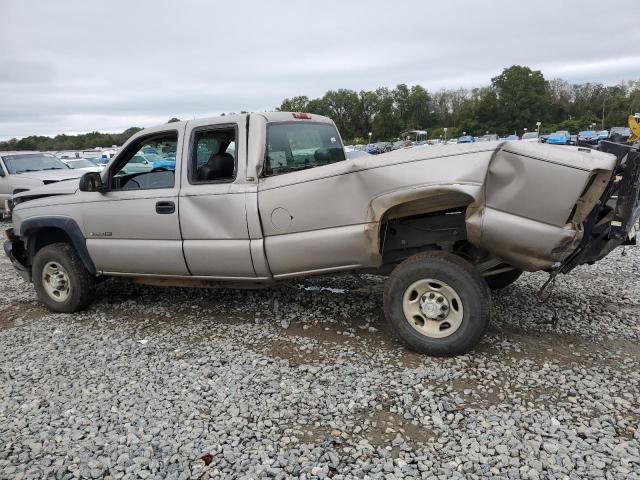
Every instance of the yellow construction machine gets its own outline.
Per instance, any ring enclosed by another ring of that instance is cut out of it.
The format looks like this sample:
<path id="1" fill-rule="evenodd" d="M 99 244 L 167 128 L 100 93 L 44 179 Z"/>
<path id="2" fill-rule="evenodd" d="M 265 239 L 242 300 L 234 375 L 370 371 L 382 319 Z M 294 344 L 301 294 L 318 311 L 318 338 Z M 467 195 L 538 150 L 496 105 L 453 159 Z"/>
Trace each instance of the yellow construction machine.
<path id="1" fill-rule="evenodd" d="M 631 131 L 631 135 L 628 140 L 630 142 L 635 142 L 640 140 L 640 113 L 636 113 L 635 115 L 630 115 L 628 118 L 628 126 Z"/>

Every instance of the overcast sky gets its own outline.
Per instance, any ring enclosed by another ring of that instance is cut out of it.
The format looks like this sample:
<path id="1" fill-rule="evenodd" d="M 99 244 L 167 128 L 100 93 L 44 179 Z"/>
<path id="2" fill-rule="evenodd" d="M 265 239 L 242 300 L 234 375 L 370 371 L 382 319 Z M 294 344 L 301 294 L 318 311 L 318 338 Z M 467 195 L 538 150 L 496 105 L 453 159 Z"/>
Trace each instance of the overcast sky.
<path id="1" fill-rule="evenodd" d="M 405 83 L 422 85 L 429 89 L 484 86 L 504 68 L 517 63 L 541 69 L 547 79 L 558 77 L 574 82 L 598 81 L 611 84 L 640 77 L 640 28 L 636 0 L 619 0 L 614 4 L 596 0 L 479 1 L 371 0 L 235 0 L 231 1 L 97 0 L 0 0 L 0 139 L 38 134 L 76 133 L 95 130 L 117 132 L 132 126 L 145 127 L 164 122 L 173 115 L 183 119 L 241 110 L 256 111 L 275 109 L 283 98 L 297 95 L 320 96 L 328 89 L 347 88 L 358 90 Z"/>

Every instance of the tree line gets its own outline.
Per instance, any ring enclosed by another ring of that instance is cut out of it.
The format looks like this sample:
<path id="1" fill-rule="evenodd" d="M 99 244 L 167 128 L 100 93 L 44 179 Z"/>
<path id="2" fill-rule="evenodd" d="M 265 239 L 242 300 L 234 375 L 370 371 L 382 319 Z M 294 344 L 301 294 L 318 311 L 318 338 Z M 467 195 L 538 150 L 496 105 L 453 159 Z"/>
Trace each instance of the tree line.
<path id="1" fill-rule="evenodd" d="M 587 129 L 594 123 L 597 129 L 627 125 L 627 116 L 640 111 L 640 80 L 622 82 L 618 85 L 608 86 L 597 83 L 571 84 L 561 79 L 547 80 L 540 71 L 517 65 L 504 69 L 501 74 L 491 79 L 490 86 L 470 89 L 444 89 L 431 93 L 419 85 L 409 86 L 401 84 L 392 89 L 384 87 L 371 91 L 356 91 L 345 89 L 327 91 L 322 97 L 311 99 L 303 95 L 285 99 L 278 109 L 284 111 L 301 111 L 329 116 L 335 121 L 346 143 L 366 143 L 370 132 L 373 141 L 391 140 L 410 130 L 427 130 L 430 138 L 442 137 L 446 126 L 448 139 L 465 133 L 476 136 L 488 133 L 521 135 L 525 128 L 531 131 L 536 130 L 536 123 L 541 122 L 540 133 L 549 133 L 559 130 L 577 131 Z"/>
<path id="2" fill-rule="evenodd" d="M 617 85 L 607 86 L 597 83 L 572 84 L 560 79 L 546 80 L 541 71 L 515 65 L 503 70 L 501 74 L 491 79 L 490 86 L 470 89 L 446 89 L 430 92 L 420 85 L 408 86 L 402 83 L 394 88 L 382 87 L 368 91 L 356 91 L 347 89 L 329 90 L 321 97 L 296 96 L 284 99 L 277 110 L 313 113 L 332 117 L 346 143 L 367 143 L 370 132 L 372 141 L 386 141 L 396 139 L 409 130 L 427 130 L 430 138 L 442 137 L 446 126 L 448 139 L 464 134 L 479 135 L 487 133 L 509 134 L 535 130 L 537 122 L 541 122 L 540 132 L 548 133 L 558 130 L 580 131 L 595 123 L 597 129 L 627 125 L 627 116 L 640 111 L 640 80 L 624 81 Z M 0 142 L 0 150 L 55 150 L 84 149 L 120 145 L 141 128 L 133 127 L 117 134 L 93 132 L 79 135 L 33 136 Z M 168 121 L 179 121 L 174 117 Z"/>

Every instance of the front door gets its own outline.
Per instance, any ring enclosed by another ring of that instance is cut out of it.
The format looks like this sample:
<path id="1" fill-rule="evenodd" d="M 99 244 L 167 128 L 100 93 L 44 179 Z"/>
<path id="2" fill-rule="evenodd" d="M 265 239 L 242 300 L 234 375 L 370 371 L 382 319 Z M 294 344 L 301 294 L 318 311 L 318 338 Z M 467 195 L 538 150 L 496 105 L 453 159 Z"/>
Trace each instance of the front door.
<path id="1" fill-rule="evenodd" d="M 110 186 L 106 193 L 84 192 L 86 199 L 83 210 L 83 228 L 89 252 L 99 272 L 121 274 L 184 276 L 189 274 L 183 255 L 178 209 L 179 178 L 174 171 L 179 171 L 181 160 L 180 156 L 184 127 L 182 123 L 177 130 L 166 127 L 150 132 L 128 144 L 103 176 L 103 181 Z M 139 158 L 148 156 L 159 157 L 166 161 L 162 167 L 154 168 L 151 161 L 146 169 L 138 169 Z M 136 161 L 136 168 L 131 168 L 131 161 Z"/>

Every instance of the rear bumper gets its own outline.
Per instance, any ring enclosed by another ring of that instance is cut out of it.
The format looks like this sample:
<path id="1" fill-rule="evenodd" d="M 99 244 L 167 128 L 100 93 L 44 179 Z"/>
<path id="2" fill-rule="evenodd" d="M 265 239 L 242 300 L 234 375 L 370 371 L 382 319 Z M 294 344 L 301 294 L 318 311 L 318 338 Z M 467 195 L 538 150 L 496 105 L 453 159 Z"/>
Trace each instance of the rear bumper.
<path id="1" fill-rule="evenodd" d="M 8 229 L 6 233 L 8 239 L 4 241 L 3 247 L 5 254 L 10 260 L 18 273 L 24 280 L 31 282 L 31 270 L 24 262 L 25 254 L 24 245 L 20 239 L 13 234 L 13 229 Z"/>
<path id="2" fill-rule="evenodd" d="M 601 142 L 600 149 L 605 152 L 615 154 L 618 160 L 614 173 L 597 206 L 589 215 L 584 223 L 584 235 L 582 241 L 573 253 L 565 259 L 559 269 L 563 274 L 582 264 L 591 264 L 603 258 L 619 245 L 636 245 L 635 233 L 640 216 L 640 151 L 630 146 L 608 142 Z"/>

